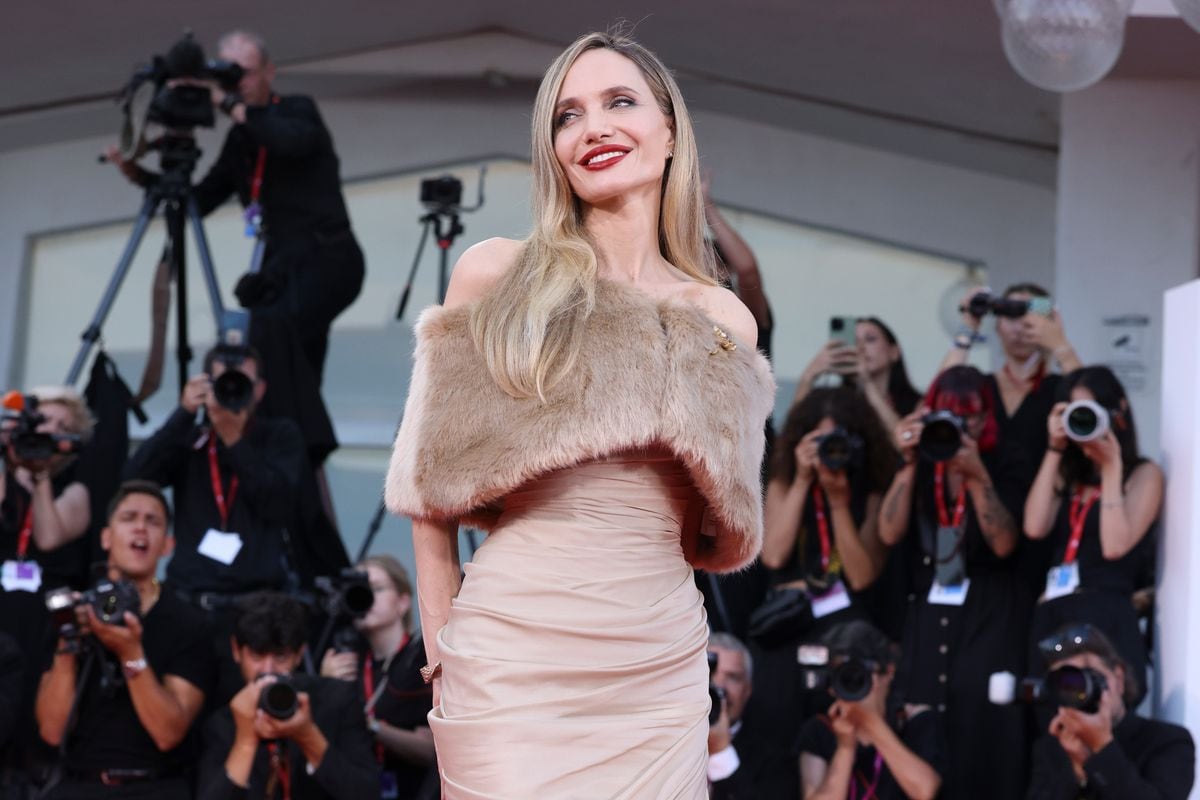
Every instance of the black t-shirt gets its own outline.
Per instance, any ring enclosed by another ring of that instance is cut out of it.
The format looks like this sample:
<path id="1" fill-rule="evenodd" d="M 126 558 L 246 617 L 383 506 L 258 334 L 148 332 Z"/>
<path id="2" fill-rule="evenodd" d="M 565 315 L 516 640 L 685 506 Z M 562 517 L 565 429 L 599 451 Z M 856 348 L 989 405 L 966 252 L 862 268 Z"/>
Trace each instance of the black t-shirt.
<path id="1" fill-rule="evenodd" d="M 283 530 L 294 528 L 296 496 L 302 471 L 307 465 L 304 441 L 295 423 L 288 419 L 253 416 L 241 440 L 231 447 L 217 443 L 217 463 L 226 499 L 233 494 L 227 525 L 223 526 L 213 488 L 206 429 L 195 427 L 193 416 L 178 408 L 162 427 L 138 449 L 127 464 L 126 476 L 152 480 L 172 487 L 174 494 L 176 548 L 166 572 L 171 586 L 191 592 L 206 591 L 246 592 L 258 589 L 281 587 L 285 577 Z M 241 536 L 242 546 L 230 566 L 199 553 L 198 548 L 209 529 L 230 531 Z M 236 493 L 230 491 L 234 475 L 238 481 Z"/>
<path id="2" fill-rule="evenodd" d="M 100 645 L 95 651 L 103 656 L 92 668 L 81 701 L 76 726 L 68 741 L 67 758 L 71 769 L 87 772 L 113 768 L 170 771 L 185 766 L 185 744 L 167 753 L 160 752 L 138 717 L 116 657 Z M 143 647 L 147 664 L 161 682 L 168 675 L 181 678 L 208 694 L 216 673 L 210 636 L 204 618 L 190 606 L 164 591 L 143 620 Z M 118 676 L 117 686 L 103 686 L 101 677 L 106 674 Z M 53 661 L 54 651 L 52 647 L 47 654 L 46 668 Z M 82 655 L 77 657 L 81 668 L 84 664 Z"/>
<path id="3" fill-rule="evenodd" d="M 376 718 L 393 726 L 409 730 L 428 726 L 427 716 L 432 708 L 432 687 L 425 684 L 418 671 L 428 663 L 422 639 L 417 637 L 409 639 L 390 661 L 373 658 L 368 651 L 362 657 L 371 659 L 372 690 L 379 694 L 372 710 Z M 384 749 L 382 767 L 384 771 L 395 773 L 400 798 L 413 796 L 422 785 L 429 767 L 406 761 Z M 381 686 L 378 679 L 387 666 L 387 682 Z M 366 697 L 365 672 L 361 682 L 362 696 Z"/>
<path id="4" fill-rule="evenodd" d="M 851 780 L 852 796 L 877 798 L 881 800 L 902 800 L 907 797 L 873 747 L 864 746 L 860 743 L 857 748 L 854 768 Z M 908 720 L 898 732 L 906 747 L 941 775 L 945 772 L 945 743 L 935 713 L 923 712 Z M 802 753 L 807 752 L 831 763 L 837 748 L 837 740 L 827 716 L 822 715 L 808 720 L 801 729 L 798 740 L 797 750 Z M 874 796 L 869 792 L 874 784 Z"/>
<path id="5" fill-rule="evenodd" d="M 17 556 L 19 538 L 26 514 L 32 503 L 32 494 L 17 481 L 12 470 L 6 469 L 3 476 L 5 483 L 5 494 L 0 506 L 0 561 L 14 560 Z M 42 573 L 42 590 L 77 583 L 80 571 L 80 550 L 69 545 L 47 552 L 40 550 L 31 535 L 24 558 L 38 563 Z M 57 498 L 72 483 L 77 481 L 75 465 L 71 464 L 51 479 L 52 493 Z"/>
<path id="6" fill-rule="evenodd" d="M 826 572 L 822 567 L 822 547 L 815 502 L 811 489 L 805 501 L 795 545 L 787 563 L 778 570 L 773 570 L 771 576 L 773 583 L 780 583 L 801 579 L 821 578 Z M 866 514 L 867 493 L 859 475 L 851 474 L 849 478 L 851 492 L 850 511 L 856 526 L 863 526 Z M 840 573 L 840 559 L 836 552 L 836 537 L 831 510 L 826 499 L 825 513 L 831 551 L 830 571 Z"/>

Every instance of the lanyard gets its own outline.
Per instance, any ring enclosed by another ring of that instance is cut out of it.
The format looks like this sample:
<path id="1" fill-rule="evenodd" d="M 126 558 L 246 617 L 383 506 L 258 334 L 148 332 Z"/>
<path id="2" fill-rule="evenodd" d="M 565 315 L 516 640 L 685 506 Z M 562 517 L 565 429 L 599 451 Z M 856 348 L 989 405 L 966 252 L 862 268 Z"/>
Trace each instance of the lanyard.
<path id="1" fill-rule="evenodd" d="M 940 462 L 935 465 L 934 481 L 935 485 L 935 498 L 937 509 L 939 526 L 944 528 L 951 527 L 956 530 L 961 530 L 965 511 L 965 483 L 960 485 L 956 500 L 953 519 L 951 519 L 947 509 L 944 489 L 945 475 L 945 462 Z"/>
<path id="2" fill-rule="evenodd" d="M 1071 532 L 1066 549 L 1063 564 L 1068 566 L 1075 561 L 1080 544 L 1086 519 L 1092 507 L 1099 498 L 1099 492 L 1092 493 L 1085 491 L 1075 491 L 1069 511 L 1069 521 Z M 1082 501 L 1085 494 L 1090 494 L 1086 502 Z"/>
<path id="3" fill-rule="evenodd" d="M 829 567 L 832 549 L 831 540 L 824 496 L 819 486 L 814 485 L 812 489 L 812 498 L 820 542 L 822 574 L 826 574 Z"/>
<path id="4" fill-rule="evenodd" d="M 272 741 L 267 743 L 268 750 L 270 757 L 270 766 L 271 772 L 264 793 L 265 800 L 273 800 L 276 787 L 282 787 L 282 800 L 291 800 L 291 778 L 289 769 L 288 760 L 281 750 L 279 742 Z"/>
<path id="5" fill-rule="evenodd" d="M 33 525 L 33 502 L 31 497 L 30 505 L 26 512 L 22 526 L 19 534 L 16 555 L 18 561 L 24 561 L 32 535 Z"/>
<path id="6" fill-rule="evenodd" d="M 230 513 L 235 499 L 238 487 L 238 479 L 235 474 L 231 479 L 227 498 L 224 492 L 217 458 L 216 439 L 215 432 L 209 433 L 208 453 L 211 479 L 214 498 L 221 520 L 221 527 L 223 531 L 227 530 Z"/>
<path id="7" fill-rule="evenodd" d="M 883 760 L 881 755 L 877 751 L 874 762 L 874 778 L 869 786 L 866 785 L 866 781 L 860 775 L 851 781 L 849 796 L 850 800 L 857 800 L 858 797 L 856 787 L 856 783 L 860 781 L 864 784 L 865 790 L 861 800 L 870 800 L 877 797 L 876 793 L 881 776 Z"/>
<path id="8" fill-rule="evenodd" d="M 258 150 L 255 168 L 250 188 L 250 205 L 257 204 L 260 196 L 264 176 L 266 156 L 266 147 L 260 146 Z"/>
<path id="9" fill-rule="evenodd" d="M 405 633 L 398 647 L 384 662 L 381 667 L 381 676 L 379 686 L 374 687 L 374 676 L 373 659 L 369 656 L 364 658 L 363 673 L 364 694 L 366 701 L 364 712 L 368 719 L 374 719 L 374 708 L 381 697 L 387 685 L 391 666 L 395 657 L 408 645 L 410 638 L 409 634 Z M 382 765 L 385 759 L 384 747 L 378 740 L 375 744 L 375 752 L 378 763 Z"/>

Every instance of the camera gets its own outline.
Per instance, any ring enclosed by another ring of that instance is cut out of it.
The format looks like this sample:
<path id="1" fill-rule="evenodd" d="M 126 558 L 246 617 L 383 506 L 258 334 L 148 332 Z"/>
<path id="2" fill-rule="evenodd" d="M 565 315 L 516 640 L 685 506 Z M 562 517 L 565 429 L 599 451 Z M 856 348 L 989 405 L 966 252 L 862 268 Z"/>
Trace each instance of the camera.
<path id="1" fill-rule="evenodd" d="M 1088 714 L 1096 713 L 1099 709 L 1103 693 L 1107 688 L 1107 681 L 1102 674 L 1092 668 L 1064 665 L 1049 671 L 1044 678 L 1025 678 L 1018 684 L 1014 675 L 1008 672 L 993 673 L 989 680 L 989 698 L 993 704 L 1005 705 L 1017 702 L 1028 704 L 1052 703 L 1059 706 L 1077 709 Z"/>
<path id="2" fill-rule="evenodd" d="M 1024 316 L 1028 313 L 1038 313 L 1049 317 L 1053 310 L 1053 304 L 1050 298 L 1044 297 L 1034 297 L 1028 300 L 1021 300 L 996 296 L 989 293 L 977 293 L 971 297 L 967 304 L 958 308 L 960 312 L 966 311 L 976 318 L 981 318 L 990 313 L 1000 317 L 1016 319 Z"/>
<path id="3" fill-rule="evenodd" d="M 147 120 L 159 123 L 168 129 L 183 130 L 199 127 L 214 127 L 215 119 L 210 90 L 203 86 L 182 84 L 173 86 L 167 84 L 178 79 L 213 80 L 226 91 L 236 90 L 243 76 L 243 70 L 237 63 L 207 58 L 189 30 L 163 55 L 153 55 L 150 64 L 138 67 L 123 91 L 125 114 L 139 114 L 137 98 L 144 93 L 153 93 L 145 112 Z M 143 121 L 137 119 L 136 128 L 140 130 Z"/>
<path id="4" fill-rule="evenodd" d="M 716 724 L 719 719 L 723 709 L 725 700 L 724 690 L 713 682 L 713 676 L 716 671 L 718 663 L 718 655 L 710 650 L 707 654 L 709 673 L 709 682 L 708 689 L 710 700 L 710 709 L 708 721 L 710 727 Z"/>
<path id="5" fill-rule="evenodd" d="M 288 675 L 271 673 L 275 680 L 262 686 L 259 696 L 259 708 L 274 719 L 285 720 L 291 718 L 298 709 L 298 692 Z"/>
<path id="6" fill-rule="evenodd" d="M 45 417 L 37 411 L 38 401 L 36 396 L 10 391 L 4 397 L 0 420 L 14 423 L 7 430 L 7 440 L 17 460 L 30 462 L 45 461 L 55 455 L 77 454 L 82 448 L 82 438 L 74 434 L 55 434 L 38 431 L 38 427 L 45 421 Z"/>
<path id="7" fill-rule="evenodd" d="M 863 449 L 863 440 L 857 435 L 851 433 L 839 425 L 831 432 L 821 436 L 817 439 L 818 457 L 822 464 L 829 470 L 842 470 L 860 465 Z"/>
<path id="8" fill-rule="evenodd" d="M 1109 412 L 1094 400 L 1077 400 L 1069 404 L 1063 411 L 1063 422 L 1066 434 L 1071 439 L 1077 442 L 1086 442 L 1095 440 L 1104 436 L 1110 428 L 1111 422 Z"/>
<path id="9" fill-rule="evenodd" d="M 374 602 L 374 593 L 370 586 L 369 578 L 366 572 L 350 567 L 344 569 L 336 576 L 320 576 L 314 579 L 315 588 L 324 595 L 326 611 L 332 616 L 346 616 L 356 619 L 363 617 L 368 613 Z"/>
<path id="10" fill-rule="evenodd" d="M 459 179 L 451 175 L 444 175 L 436 178 L 422 180 L 420 186 L 420 201 L 428 211 L 440 213 L 457 213 L 461 208 L 463 185 Z"/>
<path id="11" fill-rule="evenodd" d="M 127 612 L 137 615 L 140 611 L 141 601 L 136 585 L 127 580 L 110 580 L 106 578 L 98 581 L 85 592 L 77 592 L 66 587 L 49 591 L 45 594 L 45 604 L 53 624 L 62 638 L 68 640 L 78 640 L 81 636 L 76 615 L 76 610 L 90 605 L 97 618 L 103 623 L 113 625 L 125 625 L 124 617 Z"/>
<path id="12" fill-rule="evenodd" d="M 873 688 L 873 677 L 882 667 L 877 661 L 856 656 L 834 656 L 827 647 L 822 645 L 801 645 L 798 650 L 798 662 L 804 668 L 803 679 L 805 688 L 811 690 L 831 689 L 836 697 L 845 701 L 859 701 L 868 696 Z"/>
<path id="13" fill-rule="evenodd" d="M 253 400 L 254 382 L 240 367 L 248 355 L 247 349 L 243 346 L 222 344 L 216 348 L 215 360 L 225 365 L 225 370 L 212 380 L 213 396 L 217 403 L 229 411 L 238 412 L 248 407 Z"/>
<path id="14" fill-rule="evenodd" d="M 917 450 L 925 458 L 934 462 L 946 461 L 954 457 L 962 445 L 962 436 L 966 429 L 964 419 L 948 410 L 940 410 L 925 415 L 922 419 L 923 428 L 917 444 Z"/>

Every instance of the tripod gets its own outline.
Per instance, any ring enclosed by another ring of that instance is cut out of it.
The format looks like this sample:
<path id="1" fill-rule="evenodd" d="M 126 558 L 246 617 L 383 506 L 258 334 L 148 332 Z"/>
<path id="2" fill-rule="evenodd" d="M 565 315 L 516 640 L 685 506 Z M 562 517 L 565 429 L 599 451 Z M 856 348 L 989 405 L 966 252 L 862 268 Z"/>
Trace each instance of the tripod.
<path id="1" fill-rule="evenodd" d="M 188 381 L 188 365 L 192 357 L 188 334 L 185 232 L 187 221 L 191 224 L 214 317 L 218 321 L 220 337 L 223 341 L 228 331 L 239 330 L 244 341 L 249 315 L 240 311 L 226 311 L 221 296 L 202 220 L 192 193 L 191 177 L 201 153 L 191 132 L 173 132 L 165 135 L 151 146 L 160 151 L 161 176 L 146 188 L 142 205 L 132 231 L 94 315 L 81 337 L 82 343 L 68 371 L 65 384 L 75 385 L 91 351 L 101 337 L 101 329 L 110 312 L 143 238 L 158 208 L 163 206 L 167 234 L 166 259 L 177 286 L 177 336 L 176 351 L 181 389 Z M 255 249 L 255 262 L 262 261 L 261 234 Z"/>

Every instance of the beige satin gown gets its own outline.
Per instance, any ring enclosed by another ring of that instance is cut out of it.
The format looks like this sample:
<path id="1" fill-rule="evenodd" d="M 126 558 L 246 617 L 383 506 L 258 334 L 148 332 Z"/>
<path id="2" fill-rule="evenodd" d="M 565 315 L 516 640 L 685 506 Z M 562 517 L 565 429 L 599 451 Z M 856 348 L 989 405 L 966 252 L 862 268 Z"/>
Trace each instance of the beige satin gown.
<path id="1" fill-rule="evenodd" d="M 681 548 L 681 529 L 698 499 L 686 469 L 664 450 L 617 455 L 545 475 L 507 497 L 500 521 L 465 568 L 465 579 L 438 640 L 443 667 L 441 705 L 430 714 L 446 799 L 509 798 L 548 800 L 575 798 L 703 798 L 707 796 L 707 631 L 704 607 Z"/>

